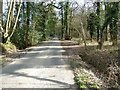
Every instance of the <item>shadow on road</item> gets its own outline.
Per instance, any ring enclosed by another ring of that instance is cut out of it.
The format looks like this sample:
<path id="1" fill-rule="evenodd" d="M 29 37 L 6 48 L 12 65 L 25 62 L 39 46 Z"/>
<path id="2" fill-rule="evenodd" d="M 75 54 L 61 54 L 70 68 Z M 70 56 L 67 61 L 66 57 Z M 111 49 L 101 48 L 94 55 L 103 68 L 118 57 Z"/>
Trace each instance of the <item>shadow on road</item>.
<path id="1" fill-rule="evenodd" d="M 60 42 L 56 41 L 49 41 L 45 43 L 41 45 L 36 47 L 35 49 L 34 47 L 34 50 L 29 51 L 27 55 L 26 55 L 22 58 L 19 60 L 18 60 L 14 63 L 3 68 L 2 72 L 2 76 L 3 76 L 7 77 L 12 76 L 11 78 L 21 77 L 32 78 L 37 80 L 51 82 L 59 85 L 68 86 L 73 86 L 68 83 L 67 82 L 51 78 L 45 78 L 35 75 L 36 76 L 29 74 L 29 71 L 32 71 L 32 69 L 37 71 L 37 70 L 41 70 L 43 67 L 46 71 L 48 67 L 50 71 L 50 68 L 54 70 L 57 70 L 61 68 L 61 70 L 63 69 L 70 70 L 70 69 L 65 61 L 67 60 L 66 56 L 61 54 L 64 53 L 64 49 L 63 51 L 62 46 L 60 46 Z M 51 71 L 55 74 L 57 72 L 55 71 Z M 26 72 L 27 70 L 27 74 Z M 42 72 L 41 74 L 43 74 Z M 9 83 L 8 81 L 7 83 Z"/>

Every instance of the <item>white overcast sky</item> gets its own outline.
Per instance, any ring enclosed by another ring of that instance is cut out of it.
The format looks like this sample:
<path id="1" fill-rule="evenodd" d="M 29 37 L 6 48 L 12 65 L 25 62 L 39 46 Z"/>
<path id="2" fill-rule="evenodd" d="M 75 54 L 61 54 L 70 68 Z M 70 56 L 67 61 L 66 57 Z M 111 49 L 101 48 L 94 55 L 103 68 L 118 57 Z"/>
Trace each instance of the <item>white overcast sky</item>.
<path id="1" fill-rule="evenodd" d="M 69 0 L 72 1 L 76 1 L 80 4 L 84 4 L 85 0 Z M 60 1 L 68 1 L 66 0 L 55 0 L 59 2 Z"/>

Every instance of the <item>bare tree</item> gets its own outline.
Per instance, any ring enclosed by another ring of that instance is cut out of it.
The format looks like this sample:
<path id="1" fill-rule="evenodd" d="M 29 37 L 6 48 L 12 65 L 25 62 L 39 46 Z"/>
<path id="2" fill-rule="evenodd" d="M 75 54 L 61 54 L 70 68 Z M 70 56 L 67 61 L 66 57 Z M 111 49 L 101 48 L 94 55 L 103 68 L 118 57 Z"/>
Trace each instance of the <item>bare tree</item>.
<path id="1" fill-rule="evenodd" d="M 3 30 L 2 23 L 2 18 L 3 10 L 2 12 L 3 8 L 3 3 L 4 2 L 0 1 L 0 36 L 3 36 L 2 35 Z M 1 37 L 0 38 L 1 39 Z M 0 41 L 1 41 L 1 40 L 0 40 Z"/>
<path id="2" fill-rule="evenodd" d="M 11 37 L 12 37 L 15 31 L 17 25 L 18 19 L 20 13 L 21 5 L 22 7 L 22 2 L 21 2 L 19 7 L 17 15 L 14 26 L 12 32 L 9 37 L 8 36 L 7 42 L 9 42 Z"/>
<path id="3" fill-rule="evenodd" d="M 10 40 L 14 33 L 16 28 L 19 16 L 22 4 L 22 0 L 19 4 L 19 6 L 16 18 L 14 18 L 14 13 L 16 1 L 15 3 L 14 0 L 11 0 L 9 7 L 8 15 L 7 19 L 6 28 L 4 32 L 4 38 L 6 39 L 6 43 L 10 42 Z M 11 30 L 11 24 L 14 19 L 15 21 L 13 28 Z M 10 32 L 12 33 L 9 33 Z"/>

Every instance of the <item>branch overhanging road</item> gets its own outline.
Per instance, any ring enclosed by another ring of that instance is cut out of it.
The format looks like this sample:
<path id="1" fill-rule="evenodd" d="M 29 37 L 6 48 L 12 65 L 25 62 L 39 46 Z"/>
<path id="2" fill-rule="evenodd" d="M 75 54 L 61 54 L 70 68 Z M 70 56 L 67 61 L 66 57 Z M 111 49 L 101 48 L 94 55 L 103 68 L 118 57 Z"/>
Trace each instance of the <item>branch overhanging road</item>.
<path id="1" fill-rule="evenodd" d="M 2 88 L 71 88 L 72 85 L 73 87 L 75 83 L 73 77 L 74 79 L 74 76 L 72 70 L 70 70 L 69 66 L 66 62 L 65 60 L 67 60 L 66 56 L 62 55 L 62 51 L 63 52 L 65 51 L 63 50 L 59 40 L 56 39 L 58 38 L 54 38 L 54 40 L 48 41 L 39 46 L 37 46 L 32 50 L 27 53 L 24 57 L 19 60 L 17 60 L 7 66 L 2 69 Z"/>

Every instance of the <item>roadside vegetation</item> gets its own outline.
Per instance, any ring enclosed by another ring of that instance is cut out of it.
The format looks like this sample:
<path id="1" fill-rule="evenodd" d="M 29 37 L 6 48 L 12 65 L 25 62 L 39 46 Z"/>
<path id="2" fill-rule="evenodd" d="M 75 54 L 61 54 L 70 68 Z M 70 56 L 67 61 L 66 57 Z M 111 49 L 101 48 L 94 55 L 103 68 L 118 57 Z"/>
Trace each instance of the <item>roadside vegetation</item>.
<path id="1" fill-rule="evenodd" d="M 68 55 L 68 62 L 71 66 L 74 72 L 76 82 L 79 86 L 81 88 L 89 88 L 87 89 L 94 88 L 117 88 L 115 89 L 119 88 L 120 84 L 119 82 L 120 78 L 120 68 L 119 55 L 120 51 L 118 47 L 116 46 L 108 45 L 111 43 L 106 42 L 103 48 L 104 49 L 95 49 L 97 48 L 97 44 L 92 42 L 87 41 L 87 50 L 85 50 L 84 45 L 85 44 L 78 44 L 78 41 L 62 41 L 62 45 Z"/>
<path id="2" fill-rule="evenodd" d="M 0 44 L 2 55 L 9 56 L 9 53 L 13 55 L 20 52 L 18 51 L 24 52 L 27 48 L 35 45 L 39 45 L 41 42 L 52 39 L 54 36 L 58 36 L 62 43 L 63 48 L 65 49 L 68 54 L 69 59 L 69 63 L 73 69 L 75 74 L 75 79 L 80 88 L 120 88 L 120 56 L 119 58 L 120 52 L 120 2 L 92 2 L 91 0 L 83 4 L 76 1 L 66 0 L 65 1 L 47 0 L 36 2 L 24 2 L 21 0 L 21 2 L 14 2 L 14 0 L 10 0 L 10 2 L 5 2 L 5 9 L 3 13 L 2 10 L 3 3 L 0 2 L 0 39 L 1 39 Z M 5 58 L 1 59 L 3 62 L 9 61 Z"/>

